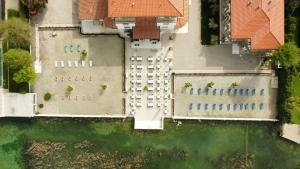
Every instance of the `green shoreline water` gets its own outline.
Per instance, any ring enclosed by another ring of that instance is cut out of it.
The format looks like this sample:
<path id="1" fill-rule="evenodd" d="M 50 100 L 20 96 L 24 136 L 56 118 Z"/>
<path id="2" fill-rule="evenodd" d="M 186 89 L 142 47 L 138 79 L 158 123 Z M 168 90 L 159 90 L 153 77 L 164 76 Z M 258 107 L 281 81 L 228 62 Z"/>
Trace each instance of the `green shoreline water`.
<path id="1" fill-rule="evenodd" d="M 200 168 L 207 169 L 220 167 L 217 161 L 223 156 L 234 153 L 244 153 L 247 151 L 255 156 L 254 163 L 254 167 L 259 169 L 264 168 L 293 169 L 300 164 L 300 146 L 280 138 L 277 134 L 277 126 L 273 123 L 212 122 L 206 122 L 184 121 L 182 126 L 176 126 L 172 121 L 165 121 L 165 131 L 133 131 L 133 124 L 132 120 L 121 121 L 113 120 L 106 121 L 102 120 L 54 119 L 36 119 L 32 120 L 20 119 L 0 119 L 0 169 L 12 169 L 25 167 L 24 159 L 22 155 L 23 149 L 26 143 L 35 141 L 40 142 L 46 141 L 61 142 L 68 144 L 76 143 L 87 140 L 95 144 L 93 151 L 111 152 L 115 151 L 137 153 L 145 150 L 145 147 L 151 147 L 155 150 L 162 150 L 169 151 L 175 147 L 179 147 L 187 151 L 187 156 L 185 160 L 172 160 L 169 156 L 158 158 L 160 157 L 148 157 L 154 159 L 155 165 L 159 168 Z"/>

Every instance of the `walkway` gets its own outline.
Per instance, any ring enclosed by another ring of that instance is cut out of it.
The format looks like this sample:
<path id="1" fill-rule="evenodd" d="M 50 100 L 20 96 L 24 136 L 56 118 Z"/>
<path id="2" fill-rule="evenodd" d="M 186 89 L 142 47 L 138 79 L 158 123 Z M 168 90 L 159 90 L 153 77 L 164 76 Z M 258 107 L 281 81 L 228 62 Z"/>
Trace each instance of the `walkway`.
<path id="1" fill-rule="evenodd" d="M 300 125 L 294 124 L 284 124 L 283 126 L 282 137 L 283 137 L 298 144 L 300 144 Z"/>

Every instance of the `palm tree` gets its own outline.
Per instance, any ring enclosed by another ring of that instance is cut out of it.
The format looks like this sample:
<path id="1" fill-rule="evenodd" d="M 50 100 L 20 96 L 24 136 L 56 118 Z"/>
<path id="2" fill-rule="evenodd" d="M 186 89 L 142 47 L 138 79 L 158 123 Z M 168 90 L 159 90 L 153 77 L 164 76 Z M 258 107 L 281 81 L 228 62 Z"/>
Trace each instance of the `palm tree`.
<path id="1" fill-rule="evenodd" d="M 190 82 L 186 82 L 184 86 L 186 88 L 192 87 L 192 84 Z"/>
<path id="2" fill-rule="evenodd" d="M 216 84 L 213 82 L 211 82 L 207 84 L 207 87 L 211 88 Z"/>
<path id="3" fill-rule="evenodd" d="M 233 82 L 231 85 L 232 88 L 234 88 L 238 86 L 238 83 L 237 82 Z"/>

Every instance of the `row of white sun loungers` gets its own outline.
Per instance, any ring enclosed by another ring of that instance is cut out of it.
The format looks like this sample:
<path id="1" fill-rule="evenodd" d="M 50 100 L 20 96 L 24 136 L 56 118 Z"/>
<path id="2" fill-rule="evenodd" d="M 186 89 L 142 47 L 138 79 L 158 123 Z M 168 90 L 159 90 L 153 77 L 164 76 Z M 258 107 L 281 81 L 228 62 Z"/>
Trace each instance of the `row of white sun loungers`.
<path id="1" fill-rule="evenodd" d="M 74 62 L 74 67 L 80 67 L 78 66 L 82 67 L 85 67 L 86 65 L 86 61 L 80 61 L 74 60 L 76 61 L 69 61 L 71 60 L 67 61 L 66 63 L 68 67 L 72 67 Z M 63 61 L 54 61 L 54 64 L 56 68 L 64 68 L 65 66 L 65 62 Z M 88 62 L 89 67 L 93 67 L 93 62 L 94 61 L 90 60 Z"/>
<path id="2" fill-rule="evenodd" d="M 136 61 L 141 62 L 142 62 L 143 58 L 140 56 L 134 57 L 136 56 L 132 56 L 130 59 L 132 62 L 136 60 Z M 154 58 L 152 57 L 148 57 L 147 61 L 148 59 L 148 62 L 153 62 L 154 60 Z M 169 58 L 165 57 L 164 60 L 164 62 L 167 62 Z M 159 61 L 162 59 L 159 57 L 157 57 L 156 60 Z"/>

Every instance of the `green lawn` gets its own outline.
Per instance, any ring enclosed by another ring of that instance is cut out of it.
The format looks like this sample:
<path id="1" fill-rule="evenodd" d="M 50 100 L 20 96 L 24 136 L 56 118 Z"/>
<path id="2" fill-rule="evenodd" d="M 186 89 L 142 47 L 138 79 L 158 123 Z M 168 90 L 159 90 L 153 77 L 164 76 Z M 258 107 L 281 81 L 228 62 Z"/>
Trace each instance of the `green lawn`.
<path id="1" fill-rule="evenodd" d="M 291 122 L 294 123 L 300 124 L 300 102 L 299 104 L 300 100 L 300 76 L 293 76 L 292 85 L 292 95 L 295 99 L 296 97 L 296 104 L 295 102 L 294 107 L 291 113 L 292 113 Z"/>
<path id="2" fill-rule="evenodd" d="M 65 168 L 71 167 L 80 168 L 98 168 L 100 164 L 104 168 L 108 168 L 113 164 L 116 166 L 128 166 L 140 168 L 167 168 L 204 169 L 227 168 L 223 165 L 232 166 L 230 160 L 227 160 L 235 154 L 242 154 L 247 152 L 252 155 L 254 168 L 286 168 L 290 169 L 295 168 L 300 165 L 300 146 L 289 142 L 278 137 L 276 130 L 277 126 L 272 123 L 244 123 L 244 124 L 232 122 L 184 122 L 182 126 L 177 127 L 174 123 L 166 120 L 164 131 L 133 131 L 132 120 L 123 121 L 113 121 L 95 120 L 91 121 L 70 119 L 50 120 L 44 119 L 34 120 L 16 119 L 18 120 L 6 119 L 0 119 L 0 169 L 7 169 L 28 168 L 33 169 L 38 165 L 42 168 L 57 168 L 61 166 Z M 34 145 L 39 148 L 29 150 Z M 42 150 L 47 148 L 47 152 Z M 103 166 L 105 162 L 106 167 Z"/>

